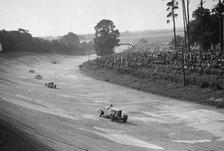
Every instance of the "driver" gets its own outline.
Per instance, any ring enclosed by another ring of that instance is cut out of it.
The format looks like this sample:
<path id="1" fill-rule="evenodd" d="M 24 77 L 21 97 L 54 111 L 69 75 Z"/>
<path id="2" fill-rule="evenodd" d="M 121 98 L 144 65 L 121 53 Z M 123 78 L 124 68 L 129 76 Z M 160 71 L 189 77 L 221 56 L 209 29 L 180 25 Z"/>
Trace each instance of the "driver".
<path id="1" fill-rule="evenodd" d="M 105 108 L 107 109 L 109 114 L 113 114 L 112 113 L 111 107 L 113 106 L 111 103 L 110 105 Z"/>

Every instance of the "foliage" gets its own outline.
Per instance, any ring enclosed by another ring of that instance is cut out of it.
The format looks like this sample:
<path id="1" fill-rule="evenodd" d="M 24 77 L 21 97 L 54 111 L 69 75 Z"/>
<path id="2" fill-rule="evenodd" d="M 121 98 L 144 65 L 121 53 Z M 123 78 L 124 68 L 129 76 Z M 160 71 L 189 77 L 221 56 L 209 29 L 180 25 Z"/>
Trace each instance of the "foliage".
<path id="1" fill-rule="evenodd" d="M 167 23 L 171 23 L 170 22 L 169 18 L 173 18 L 172 19 L 177 17 L 179 15 L 175 13 L 175 10 L 179 8 L 178 5 L 179 5 L 178 1 L 174 0 L 170 0 L 172 1 L 167 2 L 167 9 L 166 9 L 169 13 L 167 15 L 167 19 L 168 17 Z"/>
<path id="2" fill-rule="evenodd" d="M 79 46 L 80 43 L 79 36 L 71 32 L 69 32 L 69 33 L 61 37 L 60 40 L 64 43 L 69 46 L 70 45 L 75 46 Z"/>
<path id="3" fill-rule="evenodd" d="M 97 24 L 94 28 L 96 32 L 95 33 L 94 44 L 97 55 L 100 56 L 106 55 L 114 53 L 114 48 L 116 45 L 117 47 L 120 40 L 118 38 L 120 34 L 118 30 L 114 28 L 116 27 L 115 26 L 111 20 L 104 20 L 106 19 L 102 20 L 98 23 Z"/>
<path id="4" fill-rule="evenodd" d="M 160 61 L 161 54 L 158 54 L 157 57 L 151 58 L 153 57 L 149 57 L 149 54 L 145 53 L 134 53 L 126 54 L 118 53 L 120 54 L 116 54 L 104 56 L 96 59 L 94 61 L 95 64 L 101 65 L 107 68 L 114 69 L 118 70 L 118 74 L 127 74 L 135 76 L 135 77 L 152 79 L 153 80 L 165 80 L 170 82 L 181 83 L 183 82 L 183 78 L 182 67 L 180 66 L 175 67 L 174 64 L 170 64 L 168 59 L 167 62 L 169 64 L 165 64 Z M 223 84 L 219 84 L 221 79 L 222 81 L 224 77 L 222 70 L 209 69 L 205 69 L 202 74 L 191 68 L 185 67 L 186 75 L 186 84 L 189 85 L 196 85 L 202 88 L 224 89 L 224 82 L 221 83 Z M 177 58 L 173 61 L 178 61 Z M 167 54 L 163 56 L 166 56 L 170 54 Z"/>
<path id="5" fill-rule="evenodd" d="M 177 48 L 176 41 L 176 31 L 175 18 L 179 15 L 174 12 L 179 8 L 178 5 L 179 5 L 178 1 L 174 0 L 170 0 L 166 5 L 167 5 L 167 10 L 166 8 L 167 12 L 168 10 L 167 19 L 168 17 L 167 23 L 170 23 L 170 19 L 169 18 L 171 18 L 173 22 L 173 26 L 174 38 L 174 46 L 175 50 Z"/>
<path id="6" fill-rule="evenodd" d="M 191 38 L 190 37 L 192 46 L 193 45 L 197 45 L 200 44 L 200 41 L 202 37 L 203 43 L 203 48 L 206 50 L 211 48 L 211 44 L 214 48 L 219 42 L 219 37 L 216 35 L 219 35 L 219 29 L 218 20 L 218 16 L 214 14 L 211 14 L 210 10 L 208 9 L 203 8 L 201 9 L 199 6 L 193 13 L 193 19 L 190 23 L 189 26 Z M 201 33 L 201 21 L 203 22 L 203 26 L 202 24 L 203 29 L 203 33 Z M 202 13 L 202 20 L 201 17 L 201 11 Z"/>
<path id="7" fill-rule="evenodd" d="M 77 45 L 73 45 L 69 44 L 69 45 L 62 40 L 50 40 L 52 41 L 42 39 L 42 38 L 33 37 L 29 32 L 28 30 L 22 29 L 21 28 L 15 31 L 11 31 L 1 30 L 0 33 L 0 44 L 1 42 L 3 48 L 3 52 L 9 52 L 24 51 L 43 52 L 58 52 L 75 53 L 82 54 L 86 51 Z"/>
<path id="8" fill-rule="evenodd" d="M 217 17 L 218 15 L 219 25 L 219 34 L 220 40 L 219 38 L 220 43 L 220 47 L 221 51 L 220 56 L 221 57 L 223 53 L 223 20 L 224 4 L 224 0 L 220 1 L 222 0 L 219 0 L 218 4 L 212 9 L 212 11 Z"/>
<path id="9" fill-rule="evenodd" d="M 183 37 L 179 35 L 177 35 L 176 38 L 176 42 L 177 48 L 180 48 L 181 47 L 183 42 L 184 42 L 184 37 Z M 174 37 L 170 43 L 171 47 L 169 48 L 174 49 L 174 47 L 173 47 L 175 42 L 174 39 Z"/>
<path id="10" fill-rule="evenodd" d="M 143 38 L 139 40 L 138 43 L 143 43 L 141 44 L 147 43 L 149 42 L 145 39 Z"/>
<path id="11" fill-rule="evenodd" d="M 88 41 L 90 42 L 83 41 L 85 42 L 80 43 L 80 47 L 85 50 L 93 51 L 94 47 L 94 45 L 93 41 Z"/>
<path id="12" fill-rule="evenodd" d="M 218 14 L 222 14 L 224 11 L 224 0 L 221 0 L 223 1 L 219 1 L 221 2 L 216 5 L 215 6 L 212 10 L 213 13 Z"/>

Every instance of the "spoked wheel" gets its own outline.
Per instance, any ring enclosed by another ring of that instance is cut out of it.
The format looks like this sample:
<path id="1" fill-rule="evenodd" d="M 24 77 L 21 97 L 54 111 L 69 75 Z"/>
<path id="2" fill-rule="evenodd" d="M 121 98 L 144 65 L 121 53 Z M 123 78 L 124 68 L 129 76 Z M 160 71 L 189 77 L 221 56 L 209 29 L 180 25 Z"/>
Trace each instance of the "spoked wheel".
<path id="1" fill-rule="evenodd" d="M 101 117 L 104 113 L 105 112 L 101 109 L 99 109 L 98 112 L 99 117 Z"/>
<path id="2" fill-rule="evenodd" d="M 127 121 L 128 117 L 128 115 L 124 115 L 123 122 L 125 123 Z"/>

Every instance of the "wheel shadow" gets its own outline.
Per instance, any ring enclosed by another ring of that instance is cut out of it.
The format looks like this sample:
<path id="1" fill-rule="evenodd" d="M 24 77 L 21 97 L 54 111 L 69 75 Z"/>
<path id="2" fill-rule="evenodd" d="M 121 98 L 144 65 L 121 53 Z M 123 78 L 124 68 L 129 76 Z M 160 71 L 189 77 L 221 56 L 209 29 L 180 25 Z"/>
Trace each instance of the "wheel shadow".
<path id="1" fill-rule="evenodd" d="M 124 122 L 119 120 L 117 120 L 111 121 L 109 118 L 110 122 L 111 122 L 119 124 L 127 125 L 128 126 L 129 125 L 134 126 L 138 126 L 138 124 L 131 121 Z"/>

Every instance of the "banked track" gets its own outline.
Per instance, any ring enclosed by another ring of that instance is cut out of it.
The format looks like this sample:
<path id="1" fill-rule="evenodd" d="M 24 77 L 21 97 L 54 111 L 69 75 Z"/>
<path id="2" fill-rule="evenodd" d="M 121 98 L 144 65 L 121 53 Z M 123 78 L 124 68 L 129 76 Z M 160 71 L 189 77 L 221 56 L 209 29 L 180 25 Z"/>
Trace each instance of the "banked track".
<path id="1" fill-rule="evenodd" d="M 123 151 L 168 150 L 224 150 L 223 142 L 224 140 L 224 114 L 223 110 L 189 103 L 153 95 L 97 80 L 85 76 L 78 70 L 78 65 L 89 58 L 86 56 L 74 56 L 50 54 L 40 54 L 30 53 L 22 54 L 18 53 L 16 54 L 0 54 L 0 119 L 15 130 L 20 135 L 24 137 L 40 148 L 40 150 L 63 150 L 67 151 L 82 150 L 100 151 L 111 150 Z M 127 111 L 130 118 L 126 124 L 111 122 L 106 119 L 97 118 L 97 110 L 102 107 L 112 103 L 117 107 Z M 54 81 L 57 85 L 58 89 L 47 89 L 43 84 L 48 81 Z M 43 80 L 38 80 L 33 77 L 37 74 L 43 75 Z M 35 70 L 35 73 L 29 73 L 30 69 Z M 51 63 L 56 61 L 56 64 Z"/>

